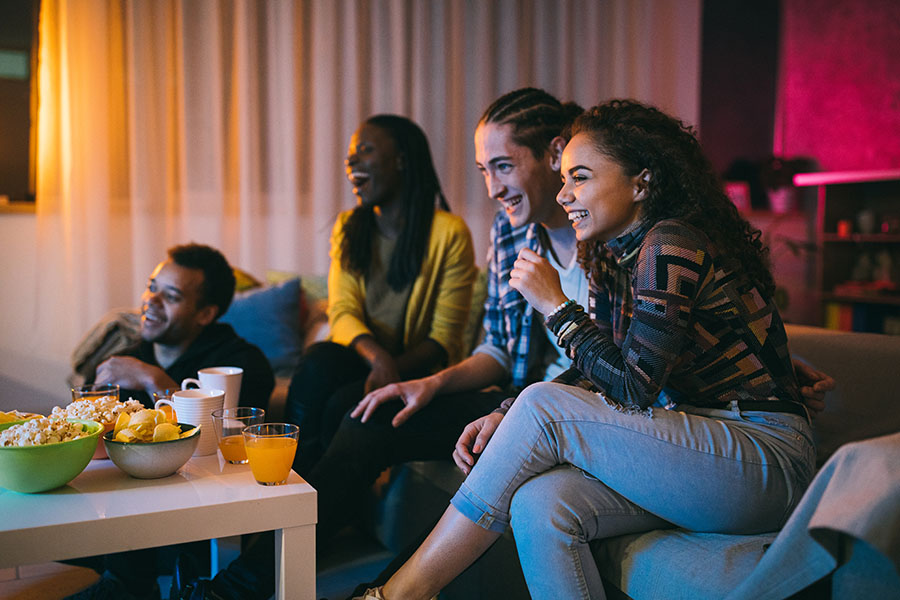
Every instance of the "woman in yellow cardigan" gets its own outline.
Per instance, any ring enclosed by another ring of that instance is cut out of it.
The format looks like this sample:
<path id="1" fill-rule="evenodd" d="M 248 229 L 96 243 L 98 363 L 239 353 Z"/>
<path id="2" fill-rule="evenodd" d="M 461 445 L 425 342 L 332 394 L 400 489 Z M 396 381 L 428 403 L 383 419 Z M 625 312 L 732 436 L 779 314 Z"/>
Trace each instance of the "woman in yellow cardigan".
<path id="1" fill-rule="evenodd" d="M 450 213 L 435 171 L 427 139 L 421 129 L 409 119 L 394 115 L 376 115 L 363 122 L 351 138 L 345 164 L 358 206 L 339 215 L 331 236 L 331 265 L 328 278 L 330 340 L 310 346 L 293 375 L 286 405 L 287 420 L 300 426 L 300 439 L 294 468 L 303 476 L 318 460 L 345 412 L 359 402 L 366 393 L 392 382 L 423 376 L 460 360 L 463 351 L 461 334 L 468 318 L 476 269 L 470 232 L 462 219 Z"/>

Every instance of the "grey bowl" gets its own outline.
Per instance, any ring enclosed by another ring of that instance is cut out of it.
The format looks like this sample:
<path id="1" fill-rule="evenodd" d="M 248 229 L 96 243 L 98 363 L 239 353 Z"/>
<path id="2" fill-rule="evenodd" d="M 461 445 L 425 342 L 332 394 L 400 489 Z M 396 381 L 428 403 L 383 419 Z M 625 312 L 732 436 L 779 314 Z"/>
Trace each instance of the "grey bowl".
<path id="1" fill-rule="evenodd" d="M 198 444 L 200 437 L 199 427 L 191 436 L 169 441 L 145 443 L 125 442 L 113 440 L 113 431 L 104 435 L 104 441 L 108 456 L 116 466 L 135 478 L 147 479 L 162 478 L 173 474 L 190 459 Z M 182 432 L 192 429 L 194 425 L 178 423 Z"/>

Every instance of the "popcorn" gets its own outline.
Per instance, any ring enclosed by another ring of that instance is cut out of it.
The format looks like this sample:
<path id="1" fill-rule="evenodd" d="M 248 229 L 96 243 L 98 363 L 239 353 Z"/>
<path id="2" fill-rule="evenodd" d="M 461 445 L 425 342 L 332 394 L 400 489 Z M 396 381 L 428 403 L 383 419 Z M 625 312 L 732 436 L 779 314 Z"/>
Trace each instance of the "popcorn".
<path id="1" fill-rule="evenodd" d="M 88 398 L 74 401 L 64 408 L 54 407 L 50 417 L 63 418 L 76 418 L 96 421 L 102 424 L 114 423 L 120 414 L 137 412 L 144 408 L 140 402 L 131 398 L 124 402 L 120 402 L 113 396 L 105 396 L 97 398 Z"/>
<path id="2" fill-rule="evenodd" d="M 40 417 L 10 427 L 0 433 L 0 446 L 4 447 L 21 446 L 33 446 L 65 442 L 90 435 L 82 423 L 75 423 L 58 418 L 52 418 Z"/>

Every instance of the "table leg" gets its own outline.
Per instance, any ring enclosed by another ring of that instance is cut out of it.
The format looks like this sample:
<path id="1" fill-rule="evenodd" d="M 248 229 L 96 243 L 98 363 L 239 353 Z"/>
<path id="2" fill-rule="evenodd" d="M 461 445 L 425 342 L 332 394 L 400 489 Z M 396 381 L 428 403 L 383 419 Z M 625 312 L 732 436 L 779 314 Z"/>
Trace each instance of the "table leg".
<path id="1" fill-rule="evenodd" d="M 315 600 L 315 580 L 316 576 L 315 557 L 315 524 L 297 527 L 275 530 L 276 584 L 275 600 Z"/>

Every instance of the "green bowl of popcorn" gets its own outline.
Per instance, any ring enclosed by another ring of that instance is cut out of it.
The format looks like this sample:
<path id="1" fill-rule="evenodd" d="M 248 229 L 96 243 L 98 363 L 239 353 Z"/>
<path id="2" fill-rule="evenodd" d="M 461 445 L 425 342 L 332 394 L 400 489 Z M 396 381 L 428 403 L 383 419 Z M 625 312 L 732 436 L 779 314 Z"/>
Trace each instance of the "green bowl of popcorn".
<path id="1" fill-rule="evenodd" d="M 0 424 L 0 487 L 23 493 L 35 493 L 54 489 L 68 483 L 82 472 L 90 461 L 103 429 L 98 422 L 81 419 L 59 419 L 38 418 Z"/>

